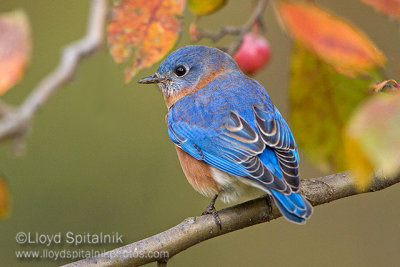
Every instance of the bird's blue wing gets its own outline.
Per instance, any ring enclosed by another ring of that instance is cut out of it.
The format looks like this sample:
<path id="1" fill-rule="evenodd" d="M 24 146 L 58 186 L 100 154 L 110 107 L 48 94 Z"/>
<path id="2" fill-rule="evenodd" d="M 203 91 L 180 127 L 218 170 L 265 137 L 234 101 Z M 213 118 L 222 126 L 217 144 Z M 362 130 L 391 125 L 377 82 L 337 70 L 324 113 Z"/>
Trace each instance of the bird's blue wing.
<path id="1" fill-rule="evenodd" d="M 257 127 L 261 137 L 268 146 L 273 148 L 277 157 L 282 174 L 282 176 L 291 187 L 294 192 L 298 191 L 299 187 L 299 178 L 298 174 L 299 158 L 295 141 L 289 127 L 282 117 L 278 110 L 274 107 L 274 112 L 268 112 L 257 106 L 253 107 Z"/>
<path id="2" fill-rule="evenodd" d="M 266 144 L 258 132 L 235 111 L 231 111 L 225 119 L 225 123 L 220 127 L 216 128 L 200 127 L 201 123 L 197 124 L 192 120 L 191 122 L 169 118 L 168 132 L 172 141 L 187 153 L 199 160 L 203 160 L 207 163 L 230 174 L 242 177 L 247 178 L 265 187 L 288 195 L 292 192 L 291 188 L 287 182 L 279 177 L 266 166 L 258 155 L 262 154 L 266 148 Z"/>

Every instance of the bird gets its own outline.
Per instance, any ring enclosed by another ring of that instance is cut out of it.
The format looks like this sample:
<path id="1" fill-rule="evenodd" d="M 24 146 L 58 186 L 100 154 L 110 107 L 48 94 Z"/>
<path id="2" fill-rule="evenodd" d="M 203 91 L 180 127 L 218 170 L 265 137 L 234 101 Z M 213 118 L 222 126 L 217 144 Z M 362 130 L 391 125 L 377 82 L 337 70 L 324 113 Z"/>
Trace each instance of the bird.
<path id="1" fill-rule="evenodd" d="M 297 147 L 292 132 L 280 113 L 273 104 L 266 90 L 260 83 L 244 74 L 230 55 L 216 48 L 198 45 L 188 45 L 180 48 L 171 53 L 160 65 L 155 74 L 138 80 L 139 84 L 157 84 L 163 95 L 168 111 L 166 117 L 169 137 L 174 144 L 183 171 L 188 181 L 196 191 L 212 199 L 204 214 L 213 214 L 220 227 L 220 220 L 214 205 L 217 198 L 227 203 L 235 201 L 252 188 L 257 188 L 274 200 L 282 215 L 291 222 L 303 225 L 311 215 L 313 209 L 310 203 L 299 192 L 299 157 Z"/>

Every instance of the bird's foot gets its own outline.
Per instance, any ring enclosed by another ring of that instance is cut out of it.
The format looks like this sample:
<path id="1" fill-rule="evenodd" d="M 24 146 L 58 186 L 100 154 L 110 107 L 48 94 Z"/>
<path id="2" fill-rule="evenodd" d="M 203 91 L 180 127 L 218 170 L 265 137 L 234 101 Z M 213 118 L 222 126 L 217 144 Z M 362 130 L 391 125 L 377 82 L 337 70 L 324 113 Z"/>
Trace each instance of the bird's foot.
<path id="1" fill-rule="evenodd" d="M 206 209 L 202 214 L 202 215 L 206 215 L 211 214 L 215 212 L 217 212 L 215 207 L 213 206 L 208 205 Z"/>
<path id="2" fill-rule="evenodd" d="M 202 214 L 203 215 L 205 215 L 212 214 L 215 221 L 220 231 L 221 229 L 222 231 L 222 227 L 221 220 L 215 207 L 215 202 L 218 196 L 218 194 L 216 194 L 213 198 L 209 205 L 208 205 L 206 209 Z"/>
<path id="3" fill-rule="evenodd" d="M 266 219 L 268 223 L 270 220 L 270 215 L 272 215 L 272 197 L 268 194 L 267 193 L 265 198 L 266 200 L 266 204 L 267 208 L 266 206 L 267 211 L 266 214 Z"/>

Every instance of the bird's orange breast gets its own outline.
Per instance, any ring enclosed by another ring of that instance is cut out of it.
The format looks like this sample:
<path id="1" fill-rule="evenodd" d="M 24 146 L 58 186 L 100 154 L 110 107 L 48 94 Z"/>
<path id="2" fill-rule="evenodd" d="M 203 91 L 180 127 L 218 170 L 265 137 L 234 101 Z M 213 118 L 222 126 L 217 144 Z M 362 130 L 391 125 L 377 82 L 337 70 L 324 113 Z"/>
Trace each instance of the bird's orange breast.
<path id="1" fill-rule="evenodd" d="M 204 162 L 196 159 L 185 152 L 181 149 L 179 147 L 175 146 L 177 153 L 179 159 L 184 173 L 187 179 L 194 189 L 199 192 L 206 196 L 212 196 L 220 192 L 221 189 L 219 184 L 214 180 L 212 171 L 210 166 Z"/>

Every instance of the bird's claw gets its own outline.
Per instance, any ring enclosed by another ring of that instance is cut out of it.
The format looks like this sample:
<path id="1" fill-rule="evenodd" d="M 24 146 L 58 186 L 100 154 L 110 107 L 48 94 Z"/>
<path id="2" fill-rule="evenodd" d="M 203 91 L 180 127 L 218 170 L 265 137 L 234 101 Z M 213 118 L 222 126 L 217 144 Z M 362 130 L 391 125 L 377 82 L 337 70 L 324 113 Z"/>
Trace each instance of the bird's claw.
<path id="1" fill-rule="evenodd" d="M 202 214 L 202 215 L 206 215 L 211 214 L 215 212 L 216 212 L 215 206 L 210 204 L 211 205 L 208 205 L 206 209 Z"/>
<path id="2" fill-rule="evenodd" d="M 219 230 L 221 231 L 222 229 L 221 219 L 220 218 L 217 211 L 213 211 L 215 212 L 212 212 L 213 217 L 217 225 Z"/>
<path id="3" fill-rule="evenodd" d="M 203 215 L 207 215 L 211 214 L 213 217 L 220 231 L 221 229 L 222 231 L 222 226 L 220 217 L 219 216 L 217 211 L 214 206 L 212 207 L 207 207 L 207 209 L 201 214 Z"/>
<path id="4" fill-rule="evenodd" d="M 220 231 L 221 229 L 222 231 L 222 227 L 221 220 L 216 209 L 214 205 L 216 200 L 218 196 L 219 195 L 215 195 L 211 202 L 207 207 L 206 210 L 201 214 L 203 215 L 207 215 L 212 214 L 215 221 Z"/>
<path id="5" fill-rule="evenodd" d="M 268 194 L 267 194 L 265 199 L 266 199 L 267 212 L 266 213 L 266 219 L 269 223 L 270 219 L 270 215 L 272 214 L 272 199 L 270 195 Z"/>

